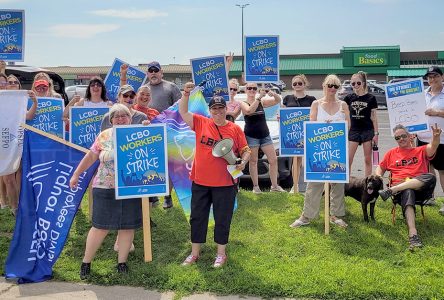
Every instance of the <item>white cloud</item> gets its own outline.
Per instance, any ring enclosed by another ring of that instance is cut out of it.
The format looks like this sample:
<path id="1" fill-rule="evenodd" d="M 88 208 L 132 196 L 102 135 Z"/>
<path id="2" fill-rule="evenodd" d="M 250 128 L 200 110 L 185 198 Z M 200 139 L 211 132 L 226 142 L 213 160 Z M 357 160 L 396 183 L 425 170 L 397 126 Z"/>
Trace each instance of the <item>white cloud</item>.
<path id="1" fill-rule="evenodd" d="M 49 27 L 50 34 L 56 37 L 86 39 L 91 38 L 99 34 L 114 31 L 120 28 L 120 25 L 114 24 L 62 24 Z"/>
<path id="2" fill-rule="evenodd" d="M 107 9 L 105 10 L 101 10 L 91 11 L 90 13 L 95 15 L 109 17 L 121 18 L 125 19 L 144 20 L 149 20 L 158 17 L 165 17 L 169 15 L 167 13 L 149 9 L 143 10 L 132 9 L 128 10 Z"/>

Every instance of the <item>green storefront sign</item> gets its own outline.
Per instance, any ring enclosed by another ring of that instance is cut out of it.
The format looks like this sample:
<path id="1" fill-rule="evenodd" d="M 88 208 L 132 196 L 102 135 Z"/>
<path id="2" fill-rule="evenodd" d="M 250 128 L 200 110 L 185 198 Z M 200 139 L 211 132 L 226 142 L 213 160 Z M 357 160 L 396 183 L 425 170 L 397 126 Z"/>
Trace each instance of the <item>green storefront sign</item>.
<path id="1" fill-rule="evenodd" d="M 372 53 L 354 53 L 354 66 L 384 66 L 388 64 L 387 60 L 386 53 L 380 52 L 376 52 Z"/>

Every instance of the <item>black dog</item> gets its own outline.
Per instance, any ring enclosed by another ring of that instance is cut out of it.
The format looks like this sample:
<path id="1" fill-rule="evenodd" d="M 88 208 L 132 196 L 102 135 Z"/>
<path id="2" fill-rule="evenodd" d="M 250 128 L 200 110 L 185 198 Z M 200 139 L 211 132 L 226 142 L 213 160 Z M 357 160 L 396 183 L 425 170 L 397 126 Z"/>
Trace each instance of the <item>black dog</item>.
<path id="1" fill-rule="evenodd" d="M 374 214 L 374 209 L 376 200 L 379 196 L 378 191 L 383 189 L 383 181 L 381 177 L 374 175 L 370 175 L 365 178 L 350 177 L 349 183 L 345 184 L 345 196 L 349 196 L 361 202 L 365 222 L 369 222 L 367 207 L 370 202 L 370 217 L 375 221 Z"/>

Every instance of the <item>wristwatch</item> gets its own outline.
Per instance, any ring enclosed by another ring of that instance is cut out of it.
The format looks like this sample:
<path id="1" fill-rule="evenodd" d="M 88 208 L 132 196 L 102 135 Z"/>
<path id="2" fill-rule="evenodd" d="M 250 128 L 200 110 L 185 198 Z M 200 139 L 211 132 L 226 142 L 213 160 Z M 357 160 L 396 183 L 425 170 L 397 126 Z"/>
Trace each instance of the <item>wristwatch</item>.
<path id="1" fill-rule="evenodd" d="M 374 135 L 378 136 L 380 134 L 378 133 L 380 132 L 376 131 L 375 130 Z"/>

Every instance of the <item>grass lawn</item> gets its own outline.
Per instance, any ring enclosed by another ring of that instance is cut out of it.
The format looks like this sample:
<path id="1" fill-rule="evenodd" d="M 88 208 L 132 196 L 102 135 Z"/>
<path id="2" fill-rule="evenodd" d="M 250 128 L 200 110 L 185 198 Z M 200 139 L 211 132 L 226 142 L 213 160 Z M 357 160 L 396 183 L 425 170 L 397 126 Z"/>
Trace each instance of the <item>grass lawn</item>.
<path id="1" fill-rule="evenodd" d="M 323 219 L 319 219 L 306 227 L 292 230 L 289 226 L 300 213 L 303 205 L 303 196 L 273 193 L 258 195 L 242 190 L 239 195 L 239 206 L 233 219 L 230 243 L 228 247 L 229 262 L 221 269 L 212 269 L 215 252 L 211 225 L 208 236 L 208 242 L 203 248 L 201 259 L 193 266 L 183 268 L 180 264 L 190 251 L 189 225 L 175 198 L 175 207 L 165 211 L 159 206 L 153 210 L 152 217 L 158 226 L 152 230 L 153 262 L 143 263 L 143 244 L 142 231 L 137 232 L 135 241 L 136 251 L 130 254 L 129 260 L 130 274 L 119 276 L 114 269 L 117 257 L 112 248 L 116 233 L 109 234 L 92 264 L 92 277 L 88 282 L 103 285 L 125 285 L 138 286 L 162 291 L 171 290 L 181 295 L 204 292 L 260 296 L 265 298 L 282 297 L 333 299 L 444 299 L 444 217 L 439 215 L 437 207 L 425 207 L 425 222 L 418 212 L 418 230 L 425 247 L 414 252 L 408 250 L 407 229 L 402 219 L 399 207 L 395 226 L 391 222 L 391 203 L 378 200 L 375 213 L 377 221 L 368 224 L 363 221 L 360 203 L 352 199 L 346 199 L 347 215 L 345 219 L 349 224 L 348 230 L 333 227 L 329 236 L 324 236 Z M 87 201 L 84 201 L 76 217 L 64 250 L 54 268 L 54 279 L 65 281 L 79 281 L 79 268 L 83 255 L 85 239 L 89 228 Z M 3 209 L 0 213 L 0 267 L 3 272 L 13 225 L 13 217 Z"/>

